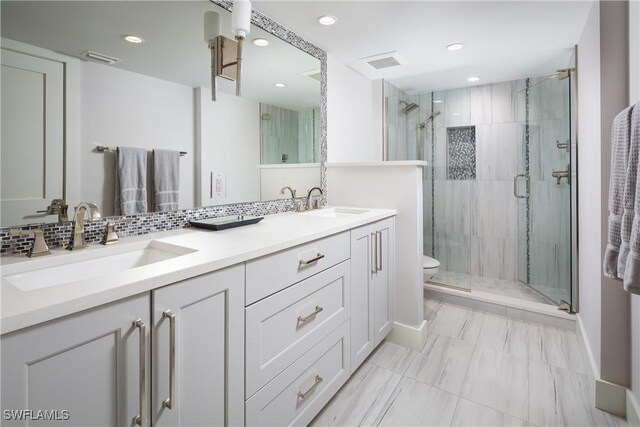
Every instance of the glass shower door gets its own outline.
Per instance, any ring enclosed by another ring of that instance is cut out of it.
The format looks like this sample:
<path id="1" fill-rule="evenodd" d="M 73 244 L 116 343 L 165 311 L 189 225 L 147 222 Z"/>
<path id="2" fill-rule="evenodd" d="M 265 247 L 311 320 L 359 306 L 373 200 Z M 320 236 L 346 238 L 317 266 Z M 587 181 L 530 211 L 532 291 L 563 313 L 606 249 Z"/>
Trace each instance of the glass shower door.
<path id="1" fill-rule="evenodd" d="M 518 197 L 518 279 L 535 290 L 549 303 L 560 305 L 565 302 L 571 305 L 571 161 L 571 75 L 560 73 L 554 77 L 528 79 L 527 88 L 519 98 L 519 121 L 520 125 L 518 175 L 514 179 L 514 197 Z"/>

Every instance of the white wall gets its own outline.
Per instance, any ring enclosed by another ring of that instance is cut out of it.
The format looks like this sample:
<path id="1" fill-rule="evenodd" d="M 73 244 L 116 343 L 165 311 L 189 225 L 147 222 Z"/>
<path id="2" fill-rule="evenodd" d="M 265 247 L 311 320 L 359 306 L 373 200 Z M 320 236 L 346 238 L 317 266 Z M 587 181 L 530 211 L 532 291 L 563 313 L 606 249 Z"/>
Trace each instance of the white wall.
<path id="1" fill-rule="evenodd" d="M 260 171 L 260 200 L 271 200 L 291 197 L 289 193 L 281 194 L 281 189 L 286 186 L 289 186 L 295 190 L 297 197 L 306 197 L 310 189 L 321 186 L 320 179 L 321 175 L 319 163 L 309 163 L 307 164 L 273 165 L 264 165 L 259 167 Z M 316 189 L 315 195 L 319 194 Z"/>
<path id="2" fill-rule="evenodd" d="M 373 90 L 372 81 L 348 67 L 332 56 L 328 54 L 327 109 L 328 113 L 327 122 L 328 154 L 328 162 L 337 162 L 376 161 L 382 160 L 381 129 L 374 129 L 373 112 Z M 380 121 L 376 125 L 380 127 Z"/>
<path id="3" fill-rule="evenodd" d="M 114 215 L 114 202 L 115 154 L 95 152 L 95 145 L 124 146 L 170 149 L 187 151 L 188 155 L 181 158 L 179 209 L 194 207 L 194 164 L 195 160 L 193 91 L 190 87 L 103 65 L 83 61 L 81 68 L 81 136 L 80 153 L 81 185 L 80 190 L 81 200 L 96 202 L 104 215 Z"/>
<path id="4" fill-rule="evenodd" d="M 260 162 L 260 147 L 256 142 L 260 140 L 260 107 L 259 102 L 218 92 L 216 102 L 211 101 L 209 88 L 196 88 L 195 92 L 196 104 L 196 143 L 199 154 L 200 163 L 196 169 L 199 177 L 196 206 L 207 206 L 242 202 L 260 199 L 260 176 L 258 166 Z M 211 182 L 210 175 L 213 171 L 214 180 L 217 173 L 224 173 L 226 183 L 224 196 L 216 196 L 215 184 L 212 198 L 210 191 Z"/>
<path id="5" fill-rule="evenodd" d="M 630 103 L 632 103 L 640 101 L 640 2 L 632 0 L 629 4 L 629 81 L 630 85 L 629 92 Z M 631 386 L 636 402 L 640 402 L 640 295 L 633 295 L 631 307 L 631 324 L 632 346 L 631 366 L 632 374 Z"/>
<path id="6" fill-rule="evenodd" d="M 600 205 L 607 190 L 602 186 L 600 150 L 600 47 L 599 6 L 595 2 L 590 12 L 582 35 L 578 44 L 578 112 L 579 116 L 578 127 L 579 148 L 578 155 L 579 207 L 579 275 L 580 279 L 579 296 L 579 312 L 581 316 L 598 371 L 600 371 L 601 321 L 600 293 L 601 285 L 601 210 L 592 208 Z"/>

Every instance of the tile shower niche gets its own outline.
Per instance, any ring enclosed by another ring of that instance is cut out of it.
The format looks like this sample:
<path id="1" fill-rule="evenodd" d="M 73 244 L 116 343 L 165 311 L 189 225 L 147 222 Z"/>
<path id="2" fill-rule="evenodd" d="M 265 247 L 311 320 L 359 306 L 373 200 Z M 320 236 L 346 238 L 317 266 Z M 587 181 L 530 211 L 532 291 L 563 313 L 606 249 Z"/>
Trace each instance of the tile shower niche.
<path id="1" fill-rule="evenodd" d="M 463 126 L 461 127 L 447 127 L 447 179 L 452 180 L 476 180 L 476 131 L 475 126 Z"/>

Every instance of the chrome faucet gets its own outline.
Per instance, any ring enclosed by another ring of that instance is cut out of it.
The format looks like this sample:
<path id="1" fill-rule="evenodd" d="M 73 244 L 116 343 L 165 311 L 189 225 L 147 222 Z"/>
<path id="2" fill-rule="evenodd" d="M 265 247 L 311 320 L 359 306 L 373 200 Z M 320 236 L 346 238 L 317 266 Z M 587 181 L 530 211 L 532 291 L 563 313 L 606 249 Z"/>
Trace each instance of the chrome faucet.
<path id="1" fill-rule="evenodd" d="M 320 196 L 324 194 L 322 189 L 318 187 L 314 187 L 308 191 L 307 200 L 306 205 L 308 210 L 319 209 L 319 200 L 315 199 L 315 205 L 314 207 L 314 203 L 312 203 L 312 194 L 314 190 L 318 190 L 320 192 Z"/>
<path id="2" fill-rule="evenodd" d="M 291 194 L 292 201 L 293 200 L 294 200 L 296 196 L 296 190 L 288 186 L 286 186 L 282 188 L 280 192 L 282 195 L 286 195 L 285 190 L 288 190 Z"/>
<path id="3" fill-rule="evenodd" d="M 290 192 L 291 196 L 292 203 L 295 208 L 296 211 L 301 212 L 305 210 L 305 205 L 300 201 L 301 202 L 296 201 L 296 190 L 288 186 L 281 188 L 281 194 L 286 194 L 285 191 L 287 190 Z"/>
<path id="4" fill-rule="evenodd" d="M 58 215 L 58 222 L 68 222 L 68 213 L 67 215 L 68 206 L 64 199 L 53 199 L 50 205 L 44 210 L 35 211 L 38 213 L 43 213 L 47 215 Z"/>
<path id="5" fill-rule="evenodd" d="M 50 255 L 51 253 L 45 241 L 43 231 L 40 229 L 22 230 L 20 229 L 10 230 L 10 236 L 13 237 L 24 236 L 33 234 L 35 239 L 32 247 L 27 254 L 28 257 L 36 257 L 46 255 Z"/>
<path id="6" fill-rule="evenodd" d="M 97 207 L 94 203 L 86 202 L 82 202 L 75 208 L 74 229 L 72 242 L 65 248 L 69 250 L 75 250 L 85 248 L 87 247 L 84 232 L 84 227 L 85 213 L 89 211 L 89 216 L 88 220 L 93 221 L 97 221 L 102 219 L 101 215 Z"/>

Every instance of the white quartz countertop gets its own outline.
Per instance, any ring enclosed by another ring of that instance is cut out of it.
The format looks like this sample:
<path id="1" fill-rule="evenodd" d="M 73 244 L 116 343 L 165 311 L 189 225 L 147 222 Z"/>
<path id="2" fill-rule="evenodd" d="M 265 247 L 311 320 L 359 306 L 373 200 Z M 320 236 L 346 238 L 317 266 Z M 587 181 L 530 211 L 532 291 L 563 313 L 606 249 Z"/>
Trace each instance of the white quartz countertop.
<path id="1" fill-rule="evenodd" d="M 96 244 L 77 252 L 70 252 L 63 249 L 52 250 L 53 255 L 30 259 L 26 257 L 4 257 L 0 260 L 2 265 L 0 333 L 4 334 L 50 320 L 148 291 L 173 283 L 243 262 L 344 231 L 395 215 L 397 211 L 388 209 L 369 209 L 366 213 L 336 217 L 315 216 L 291 212 L 265 216 L 264 220 L 257 224 L 220 231 L 212 231 L 193 228 L 182 229 L 123 239 L 115 246 L 104 246 Z M 112 254 L 134 249 L 152 240 L 158 241 L 193 249 L 193 252 L 160 262 L 83 280 L 74 281 L 40 289 L 21 290 L 4 277 L 9 275 L 54 266 L 72 260 Z"/>

